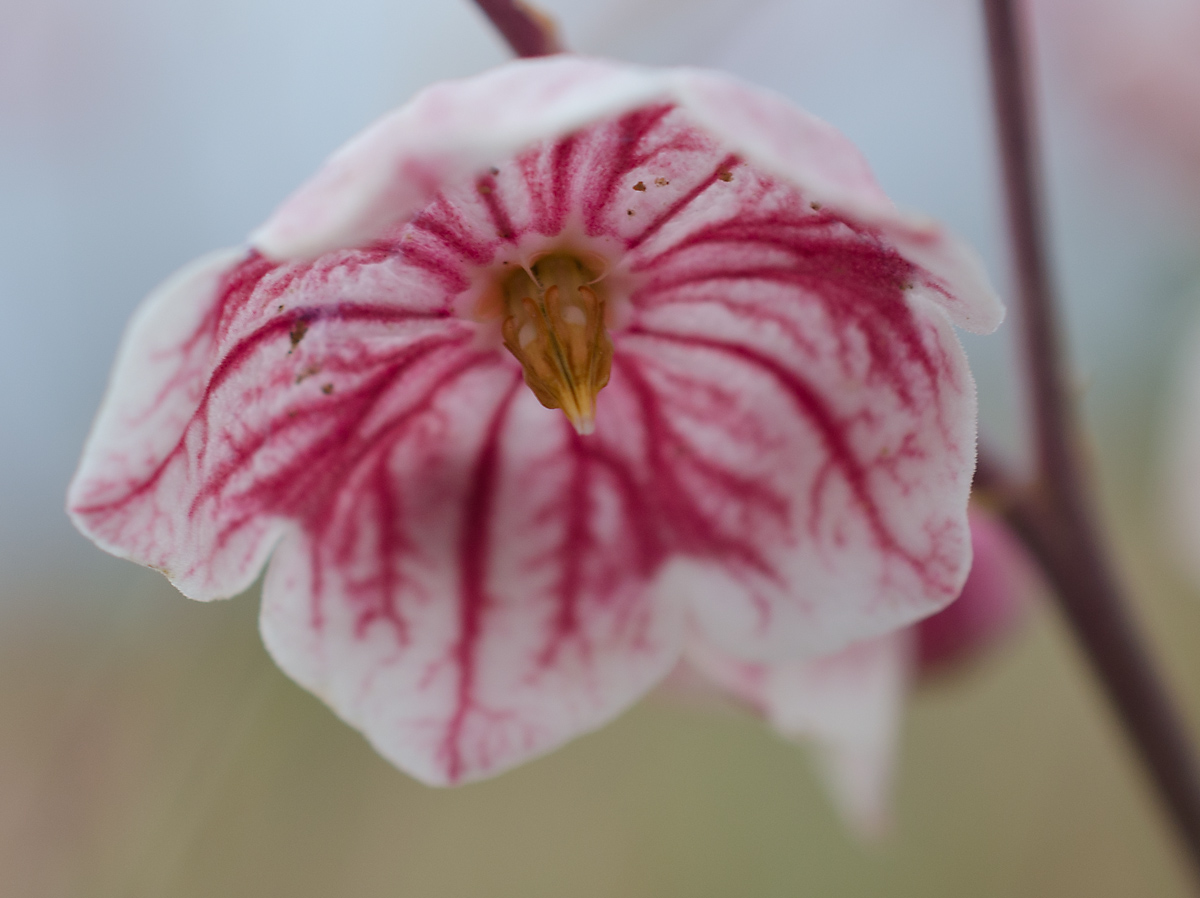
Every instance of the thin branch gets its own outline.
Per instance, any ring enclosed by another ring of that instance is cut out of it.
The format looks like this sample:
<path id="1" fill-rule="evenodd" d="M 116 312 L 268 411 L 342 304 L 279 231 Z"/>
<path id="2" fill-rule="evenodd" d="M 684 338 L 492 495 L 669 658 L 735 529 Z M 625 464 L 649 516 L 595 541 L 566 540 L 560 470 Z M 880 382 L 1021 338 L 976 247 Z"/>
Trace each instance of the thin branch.
<path id="1" fill-rule="evenodd" d="M 1200 770 L 1185 728 L 1129 612 L 1124 587 L 1114 571 L 1089 500 L 1064 347 L 1049 270 L 1041 204 L 1033 105 L 1015 0 L 984 0 L 993 89 L 1015 266 L 1021 334 L 1029 371 L 1030 399 L 1037 464 L 1037 480 L 1027 488 L 1008 490 L 1007 516 L 1041 562 L 1052 583 L 1062 609 L 1137 748 L 1200 874 Z"/>
<path id="2" fill-rule="evenodd" d="M 522 0 L 476 0 L 477 4 L 509 44 L 515 54 L 520 57 L 534 57 L 554 54 L 563 51 L 554 22 L 549 16 Z"/>

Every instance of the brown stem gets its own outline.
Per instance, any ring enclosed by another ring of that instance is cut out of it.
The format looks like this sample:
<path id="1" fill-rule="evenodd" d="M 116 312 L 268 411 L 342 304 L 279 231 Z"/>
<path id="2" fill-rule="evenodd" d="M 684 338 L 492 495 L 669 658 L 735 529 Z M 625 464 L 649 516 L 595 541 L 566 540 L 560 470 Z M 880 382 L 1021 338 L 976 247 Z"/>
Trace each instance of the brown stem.
<path id="1" fill-rule="evenodd" d="M 1200 874 L 1200 771 L 1185 728 L 1129 612 L 1124 589 L 1114 571 L 1089 500 L 1083 456 L 1079 448 L 1069 375 L 1048 264 L 1041 208 L 1033 106 L 1015 0 L 984 0 L 994 99 L 1016 274 L 1021 336 L 1029 369 L 1030 399 L 1038 476 L 1032 486 L 1008 491 L 1007 515 L 1046 570 L 1062 609 L 1137 748 Z M 993 481 L 999 477 L 993 467 L 986 475 Z"/>
<path id="2" fill-rule="evenodd" d="M 475 0 L 478 5 L 509 44 L 515 54 L 520 57 L 534 57 L 554 54 L 563 51 L 553 20 L 547 15 L 521 0 Z"/>

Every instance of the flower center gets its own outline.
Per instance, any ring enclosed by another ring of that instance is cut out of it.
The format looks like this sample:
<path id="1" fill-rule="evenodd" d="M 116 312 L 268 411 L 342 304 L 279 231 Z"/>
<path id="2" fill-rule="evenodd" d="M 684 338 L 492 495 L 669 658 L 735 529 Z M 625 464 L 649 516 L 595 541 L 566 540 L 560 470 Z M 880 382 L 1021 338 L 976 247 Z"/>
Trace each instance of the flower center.
<path id="1" fill-rule="evenodd" d="M 575 256 L 558 252 L 541 258 L 527 270 L 516 271 L 503 283 L 504 311 L 502 330 L 505 345 L 523 366 L 525 382 L 545 408 L 561 408 L 580 435 L 593 433 L 596 395 L 609 381 L 613 349 L 605 327 L 605 298 L 596 274 Z"/>

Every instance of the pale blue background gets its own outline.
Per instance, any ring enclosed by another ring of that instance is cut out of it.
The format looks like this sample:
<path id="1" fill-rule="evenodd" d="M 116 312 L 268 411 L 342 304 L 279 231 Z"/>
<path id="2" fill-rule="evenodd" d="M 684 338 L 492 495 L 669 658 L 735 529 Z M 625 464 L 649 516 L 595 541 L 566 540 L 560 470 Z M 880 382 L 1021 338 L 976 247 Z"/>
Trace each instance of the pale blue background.
<path id="1" fill-rule="evenodd" d="M 27 896 L 314 896 L 715 898 L 800 895 L 977 898 L 1184 896 L 1183 868 L 1140 774 L 1055 614 L 1041 609 L 1021 636 L 961 676 L 918 689 L 908 711 L 891 838 L 876 848 L 860 845 L 840 826 L 799 750 L 772 737 L 756 720 L 647 703 L 600 733 L 492 782 L 446 793 L 426 790 L 388 766 L 332 714 L 274 670 L 255 636 L 253 596 L 205 607 L 183 600 L 157 575 L 106 557 L 73 531 L 62 512 L 64 494 L 125 322 L 143 295 L 180 264 L 215 247 L 237 243 L 338 144 L 430 80 L 476 72 L 508 58 L 505 48 L 465 0 L 0 0 L 0 893 Z M 1061 33 L 1041 28 L 1039 69 L 1054 245 L 1108 519 L 1155 644 L 1195 720 L 1200 716 L 1200 600 L 1159 549 L 1156 460 L 1172 361 L 1200 301 L 1200 199 L 1152 148 L 1102 115 L 1063 60 Z M 783 92 L 855 139 L 896 201 L 942 218 L 978 248 L 1002 293 L 1009 287 L 976 4 L 959 0 L 547 0 L 572 46 L 649 63 L 717 65 Z M 966 340 L 980 385 L 984 435 L 1015 457 L 1022 440 L 1009 326 L 996 336 Z"/>

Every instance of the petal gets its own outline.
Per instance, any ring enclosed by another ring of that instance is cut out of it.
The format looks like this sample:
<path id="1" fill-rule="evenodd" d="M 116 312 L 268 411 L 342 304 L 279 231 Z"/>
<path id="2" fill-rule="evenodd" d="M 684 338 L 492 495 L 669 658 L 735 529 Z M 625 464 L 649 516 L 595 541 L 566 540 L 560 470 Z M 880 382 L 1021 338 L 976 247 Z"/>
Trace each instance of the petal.
<path id="1" fill-rule="evenodd" d="M 117 363 L 111 387 L 70 490 L 69 508 L 78 527 L 108 551 L 163 571 L 187 595 L 205 600 L 235 594 L 253 581 L 285 527 L 338 478 L 337 451 L 349 451 L 348 436 L 380 427 L 394 404 L 459 362 L 453 349 L 470 343 L 473 330 L 449 316 L 445 291 L 425 272 L 373 251 L 328 257 L 317 264 L 279 268 L 252 254 L 233 267 L 230 254 L 217 255 L 188 268 L 150 297 L 129 328 Z"/>
<path id="2" fill-rule="evenodd" d="M 676 92 L 682 108 L 703 128 L 761 168 L 803 188 L 813 201 L 864 228 L 873 230 L 919 268 L 918 284 L 934 303 L 944 308 L 956 325 L 977 333 L 990 333 L 1003 321 L 1004 309 L 989 283 L 980 258 L 970 248 L 927 217 L 899 212 L 878 187 L 858 149 L 833 127 L 789 103 L 785 98 L 714 72 L 678 70 Z"/>
<path id="3" fill-rule="evenodd" d="M 853 828 L 864 837 L 878 837 L 887 826 L 889 797 L 903 706 L 910 677 L 913 633 L 906 629 L 876 640 L 858 643 L 834 655 L 809 660 L 762 664 L 748 663 L 729 656 L 704 641 L 690 640 L 686 652 L 687 660 L 736 697 L 760 711 L 780 733 L 792 739 L 813 741 L 817 751 L 817 761 L 837 807 Z"/>
<path id="4" fill-rule="evenodd" d="M 912 622 L 944 606 L 959 594 L 971 561 L 966 509 L 975 449 L 975 394 L 967 362 L 943 311 L 907 286 L 911 265 L 885 244 L 810 206 L 795 190 L 742 168 L 729 186 L 755 201 L 716 203 L 689 227 L 664 228 L 646 254 L 647 277 L 633 297 L 630 323 L 613 337 L 617 352 L 613 378 L 635 386 L 656 476 L 650 494 L 671 526 L 677 553 L 663 587 L 690 600 L 710 639 L 743 658 L 767 660 L 824 653 Z M 601 404 L 597 428 L 605 428 Z"/>
<path id="5" fill-rule="evenodd" d="M 497 362 L 440 390 L 435 407 L 405 423 L 350 475 L 325 516 L 286 540 L 272 560 L 264 589 L 262 632 L 269 649 L 283 670 L 324 698 L 394 763 L 431 785 L 453 784 L 495 774 L 608 721 L 664 676 L 678 658 L 683 611 L 675 604 L 650 601 L 649 584 L 658 560 L 642 543 L 636 501 L 620 467 L 572 430 L 561 414 L 540 407 L 510 365 Z"/>
<path id="6" fill-rule="evenodd" d="M 122 501 L 153 475 L 174 448 L 199 403 L 207 365 L 215 340 L 214 321 L 224 278 L 246 255 L 244 248 L 215 251 L 189 264 L 158 287 L 144 302 L 126 329 L 105 397 L 88 438 L 80 464 L 68 492 L 68 511 L 77 527 L 108 552 L 166 571 L 166 558 L 154 545 L 156 524 L 141 507 L 130 513 L 132 536 L 99 523 L 107 514 L 96 510 Z M 229 594 L 240 591 L 257 575 L 261 561 L 214 574 L 214 579 L 229 583 Z"/>
<path id="7" fill-rule="evenodd" d="M 956 324 L 977 332 L 989 332 L 1001 322 L 1004 310 L 989 287 L 980 262 L 968 248 L 926 218 L 898 213 L 876 184 L 856 148 L 836 130 L 772 94 L 720 74 L 686 69 L 658 70 L 569 56 L 517 61 L 475 77 L 433 86 L 341 148 L 315 177 L 299 189 L 251 239 L 260 250 L 273 258 L 302 258 L 380 238 L 399 222 L 410 220 L 443 185 L 471 177 L 540 141 L 558 139 L 603 118 L 617 118 L 643 108 L 676 106 L 724 149 L 805 190 L 811 198 L 891 243 L 919 266 L 916 285 L 949 313 Z"/>

